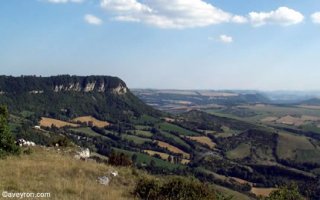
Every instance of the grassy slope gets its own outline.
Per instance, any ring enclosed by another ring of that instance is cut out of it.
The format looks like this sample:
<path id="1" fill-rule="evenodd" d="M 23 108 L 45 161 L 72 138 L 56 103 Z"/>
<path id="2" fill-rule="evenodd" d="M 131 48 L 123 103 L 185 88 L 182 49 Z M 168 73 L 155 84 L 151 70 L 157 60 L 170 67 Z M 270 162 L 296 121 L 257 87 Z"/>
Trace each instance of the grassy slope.
<path id="1" fill-rule="evenodd" d="M 137 199 L 131 194 L 139 178 L 144 177 L 150 177 L 164 179 L 166 177 L 158 177 L 152 176 L 142 171 L 136 170 L 134 174 L 132 168 L 122 167 L 116 167 L 97 163 L 93 161 L 85 161 L 77 160 L 72 157 L 72 150 L 65 150 L 61 151 L 51 148 L 34 147 L 31 155 L 22 155 L 18 157 L 12 156 L 0 161 L 0 191 L 23 192 L 47 192 L 51 193 L 51 199 L 58 200 L 81 199 L 88 199 L 103 200 L 107 199 L 122 200 Z M 250 198 L 242 194 L 220 186 L 213 185 L 214 188 L 226 195 L 232 195 L 237 200 L 248 200 Z M 109 186 L 100 185 L 97 181 L 98 177 L 107 175 L 114 170 L 119 171 L 119 176 L 112 178 Z"/>
<path id="2" fill-rule="evenodd" d="M 1 179 L 0 184 L 0 191 L 37 192 L 50 192 L 52 199 L 57 199 L 61 200 L 66 199 L 117 199 L 122 200 L 133 199 L 129 193 L 133 188 L 136 178 L 132 173 L 131 168 L 116 168 L 102 164 L 98 164 L 95 162 L 76 160 L 68 156 L 62 156 L 63 152 L 50 149 L 36 148 L 31 155 L 25 155 L 18 157 L 9 157 L 4 160 L 0 160 L 0 175 Z M 115 169 L 119 171 L 119 176 L 112 180 L 109 187 L 101 185 L 97 182 L 97 178 L 108 174 L 110 169 Z"/>
<path id="3" fill-rule="evenodd" d="M 280 158 L 286 159 L 286 158 L 298 160 L 296 161 L 300 162 L 304 162 L 311 161 L 315 162 L 319 161 L 320 155 L 320 150 L 311 143 L 307 137 L 300 136 L 289 134 L 284 132 L 280 132 L 279 135 L 278 143 L 277 148 L 277 153 Z"/>

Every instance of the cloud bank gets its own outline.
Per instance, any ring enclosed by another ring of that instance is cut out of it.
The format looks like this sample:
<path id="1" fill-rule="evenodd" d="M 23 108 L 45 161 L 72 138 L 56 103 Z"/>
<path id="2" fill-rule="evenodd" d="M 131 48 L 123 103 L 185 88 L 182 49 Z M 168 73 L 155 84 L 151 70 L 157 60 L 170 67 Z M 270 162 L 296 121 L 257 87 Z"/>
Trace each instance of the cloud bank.
<path id="1" fill-rule="evenodd" d="M 304 16 L 299 12 L 294 10 L 287 7 L 279 7 L 278 9 L 273 11 L 267 12 L 253 12 L 249 13 L 249 18 L 251 22 L 254 26 L 260 26 L 268 24 L 276 24 L 286 26 L 292 25 L 300 23 L 304 20 Z"/>
<path id="2" fill-rule="evenodd" d="M 145 1 L 145 4 L 141 3 L 136 0 L 101 0 L 100 6 L 105 10 L 114 14 L 114 20 L 123 21 L 144 23 L 161 28 L 176 28 L 180 29 L 185 28 L 201 27 L 228 22 L 241 23 L 247 22 L 245 18 L 240 16 L 235 16 L 201 0 L 161 0 Z"/>

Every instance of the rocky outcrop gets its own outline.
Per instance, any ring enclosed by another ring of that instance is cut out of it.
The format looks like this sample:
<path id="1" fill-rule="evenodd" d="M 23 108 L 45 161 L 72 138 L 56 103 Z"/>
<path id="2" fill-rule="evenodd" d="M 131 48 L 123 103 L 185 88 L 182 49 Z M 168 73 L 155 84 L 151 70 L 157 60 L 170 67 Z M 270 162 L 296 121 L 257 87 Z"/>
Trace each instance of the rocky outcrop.
<path id="1" fill-rule="evenodd" d="M 46 93 L 51 91 L 56 92 L 66 92 L 70 91 L 75 92 L 83 92 L 87 93 L 92 92 L 100 92 L 98 93 L 111 92 L 117 94 L 125 94 L 129 91 L 125 83 L 120 79 L 116 77 L 106 76 L 76 76 L 63 75 L 59 76 L 46 77 L 26 76 L 17 77 L 7 76 L 0 76 L 0 96 L 9 93 L 21 93 L 26 92 L 30 94 L 37 94 Z"/>
<path id="2" fill-rule="evenodd" d="M 96 83 L 97 82 L 94 82 L 92 83 L 85 84 L 87 85 L 84 87 L 84 92 L 90 92 L 94 91 Z"/>
<path id="3" fill-rule="evenodd" d="M 113 89 L 113 91 L 115 94 L 122 95 L 127 93 L 127 88 L 124 86 L 120 84 L 119 86 Z"/>

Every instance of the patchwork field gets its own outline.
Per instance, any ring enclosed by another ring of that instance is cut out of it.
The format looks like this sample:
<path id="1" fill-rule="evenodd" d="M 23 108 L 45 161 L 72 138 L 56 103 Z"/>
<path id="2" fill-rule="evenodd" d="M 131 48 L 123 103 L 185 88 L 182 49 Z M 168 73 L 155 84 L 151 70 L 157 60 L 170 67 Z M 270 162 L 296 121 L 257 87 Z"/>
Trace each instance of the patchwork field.
<path id="1" fill-rule="evenodd" d="M 42 117 L 40 121 L 40 126 L 43 127 L 47 127 L 51 128 L 50 127 L 54 126 L 58 128 L 67 127 L 65 126 L 74 127 L 79 127 L 79 125 L 77 124 L 67 122 L 51 118 Z"/>
<path id="2" fill-rule="evenodd" d="M 156 140 L 155 143 L 156 141 L 157 145 L 163 148 L 165 148 L 174 153 L 181 154 L 182 154 L 185 159 L 190 159 L 190 154 L 187 153 L 176 147 L 165 142 L 160 141 Z"/>
<path id="3" fill-rule="evenodd" d="M 203 136 L 187 136 L 187 138 L 188 138 L 199 143 L 206 145 L 213 149 L 214 147 L 215 149 L 216 143 L 213 142 L 209 137 Z"/>
<path id="4" fill-rule="evenodd" d="M 84 123 L 88 124 L 92 123 L 92 125 L 97 127 L 102 128 L 110 125 L 110 123 L 108 122 L 99 120 L 91 116 L 81 116 L 83 117 L 78 117 L 72 120 L 72 122 L 77 123 Z"/>

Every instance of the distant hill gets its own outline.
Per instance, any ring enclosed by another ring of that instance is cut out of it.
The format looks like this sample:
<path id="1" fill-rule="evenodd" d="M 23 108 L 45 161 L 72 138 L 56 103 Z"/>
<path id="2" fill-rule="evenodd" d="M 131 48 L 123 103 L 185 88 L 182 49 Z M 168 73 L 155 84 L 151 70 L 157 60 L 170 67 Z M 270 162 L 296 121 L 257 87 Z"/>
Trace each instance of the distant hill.
<path id="1" fill-rule="evenodd" d="M 230 91 L 198 90 L 165 90 L 143 89 L 134 89 L 132 92 L 148 104 L 153 106 L 159 109 L 171 112 L 184 111 L 191 109 L 206 108 L 218 105 L 229 106 L 244 104 L 267 103 L 271 102 L 269 98 L 262 94 L 258 92 L 254 91 Z"/>
<path id="2" fill-rule="evenodd" d="M 60 75 L 58 76 L 45 77 L 27 76 L 14 77 L 10 76 L 0 76 L 0 104 L 8 105 L 11 113 L 24 113 L 28 115 L 34 115 L 38 117 L 43 116 L 47 116 L 55 118 L 68 119 L 85 115 L 91 115 L 97 118 L 111 121 L 124 120 L 132 116 L 139 116 L 143 114 L 148 114 L 152 116 L 160 114 L 152 108 L 146 105 L 131 93 L 124 81 L 116 77 L 106 76 L 78 76 Z"/>
<path id="3" fill-rule="evenodd" d="M 320 106 L 320 98 L 313 98 L 299 102 L 299 104 L 312 105 Z"/>

